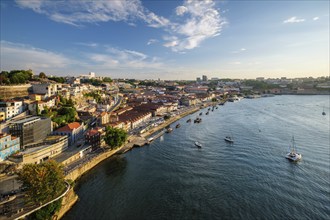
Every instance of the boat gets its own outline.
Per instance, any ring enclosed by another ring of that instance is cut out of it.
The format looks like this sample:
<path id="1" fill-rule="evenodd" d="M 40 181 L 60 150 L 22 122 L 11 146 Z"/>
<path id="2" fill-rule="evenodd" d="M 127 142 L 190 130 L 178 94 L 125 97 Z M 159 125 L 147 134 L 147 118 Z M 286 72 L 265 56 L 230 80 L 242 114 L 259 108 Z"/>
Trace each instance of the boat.
<path id="1" fill-rule="evenodd" d="M 326 115 L 325 111 L 324 110 L 324 106 L 323 109 L 322 115 Z"/>
<path id="2" fill-rule="evenodd" d="M 194 123 L 199 123 L 203 120 L 201 118 L 197 117 L 194 121 Z"/>
<path id="3" fill-rule="evenodd" d="M 227 136 L 223 139 L 227 142 L 232 143 L 234 142 L 234 139 L 230 136 Z"/>
<path id="4" fill-rule="evenodd" d="M 176 125 L 176 128 L 179 128 L 181 126 L 180 123 Z"/>
<path id="5" fill-rule="evenodd" d="M 202 111 L 199 115 L 201 116 L 202 115 Z"/>
<path id="6" fill-rule="evenodd" d="M 290 160 L 291 161 L 295 162 L 300 160 L 302 157 L 302 155 L 298 153 L 297 153 L 294 137 L 292 137 L 291 144 L 291 146 L 289 146 L 289 153 L 287 153 L 286 158 Z"/>
<path id="7" fill-rule="evenodd" d="M 210 112 L 206 112 L 206 115 L 210 114 L 208 113 Z"/>
<path id="8" fill-rule="evenodd" d="M 196 140 L 195 144 L 198 148 L 202 148 L 202 144 L 197 141 Z"/>
<path id="9" fill-rule="evenodd" d="M 147 144 L 150 144 L 154 139 L 155 138 L 151 137 L 147 139 Z"/>
<path id="10" fill-rule="evenodd" d="M 189 119 L 185 122 L 190 123 L 191 121 L 191 119 Z"/>
<path id="11" fill-rule="evenodd" d="M 170 133 L 174 130 L 170 127 L 166 129 L 166 133 Z"/>

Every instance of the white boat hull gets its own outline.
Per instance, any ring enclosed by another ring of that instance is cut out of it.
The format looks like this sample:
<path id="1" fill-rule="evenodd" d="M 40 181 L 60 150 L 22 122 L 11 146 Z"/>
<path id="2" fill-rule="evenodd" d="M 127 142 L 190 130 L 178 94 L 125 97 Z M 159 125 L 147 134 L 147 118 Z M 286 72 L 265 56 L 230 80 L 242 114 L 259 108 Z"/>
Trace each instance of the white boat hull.
<path id="1" fill-rule="evenodd" d="M 302 156 L 301 154 L 297 153 L 288 153 L 286 156 L 286 158 L 292 161 L 297 161 L 301 160 Z"/>

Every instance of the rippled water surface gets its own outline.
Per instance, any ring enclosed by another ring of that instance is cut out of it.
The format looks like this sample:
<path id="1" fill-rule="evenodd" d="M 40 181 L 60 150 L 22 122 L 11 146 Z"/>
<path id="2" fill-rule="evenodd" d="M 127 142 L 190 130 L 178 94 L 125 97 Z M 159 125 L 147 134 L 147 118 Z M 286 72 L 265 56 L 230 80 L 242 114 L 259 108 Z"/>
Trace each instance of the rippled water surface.
<path id="1" fill-rule="evenodd" d="M 330 155 L 329 96 L 278 96 L 272 97 L 241 101 L 220 106 L 208 115 L 204 115 L 207 109 L 203 109 L 202 124 L 186 123 L 187 118 L 196 118 L 199 112 L 180 120 L 181 127 L 155 141 L 151 145 L 131 151 L 123 155 L 108 159 L 80 179 L 76 190 L 80 200 L 63 219 L 330 219 Z M 292 163 L 285 159 L 292 135 L 294 135 L 298 150 L 304 158 L 298 163 Z M 234 144 L 228 144 L 222 139 L 227 135 L 232 135 L 235 140 Z M 198 149 L 194 144 L 195 140 L 201 142 L 204 148 Z M 323 107 L 327 115 L 322 117 Z"/>

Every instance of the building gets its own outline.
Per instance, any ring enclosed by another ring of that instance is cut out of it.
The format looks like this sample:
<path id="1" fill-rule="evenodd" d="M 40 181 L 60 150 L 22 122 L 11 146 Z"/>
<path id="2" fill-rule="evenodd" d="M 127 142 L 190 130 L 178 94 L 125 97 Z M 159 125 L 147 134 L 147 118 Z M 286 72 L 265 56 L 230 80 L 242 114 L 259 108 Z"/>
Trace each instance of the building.
<path id="1" fill-rule="evenodd" d="M 196 80 L 197 82 L 201 82 L 201 78 L 199 77 L 197 77 Z"/>
<path id="2" fill-rule="evenodd" d="M 33 93 L 41 95 L 45 98 L 50 97 L 56 95 L 57 95 L 58 91 L 61 87 L 61 84 L 49 83 L 43 83 L 41 84 L 33 84 L 32 87 Z"/>
<path id="3" fill-rule="evenodd" d="M 6 159 L 7 159 L 7 157 L 15 153 L 20 150 L 20 142 L 19 138 L 12 136 L 9 134 L 4 134 L 0 133 L 0 162 Z"/>
<path id="4" fill-rule="evenodd" d="M 25 146 L 25 145 L 40 142 L 47 137 L 47 135 L 51 133 L 52 129 L 51 123 L 51 119 L 49 118 L 44 118 L 36 116 L 26 116 L 28 117 L 20 118 L 9 122 L 9 132 L 13 135 L 20 138 L 20 145 L 23 150 Z"/>
<path id="5" fill-rule="evenodd" d="M 100 147 L 101 143 L 101 131 L 100 133 L 99 129 L 95 128 L 96 129 L 92 129 L 86 132 L 85 137 L 85 143 L 86 143 L 92 146 L 93 151 L 94 150 L 99 147 Z"/>
<path id="6" fill-rule="evenodd" d="M 0 111 L 0 122 L 7 120 L 6 119 L 6 113 L 4 111 Z"/>
<path id="7" fill-rule="evenodd" d="M 202 76 L 202 81 L 206 82 L 207 80 L 208 82 L 208 77 L 205 75 Z"/>
<path id="8" fill-rule="evenodd" d="M 38 164 L 45 161 L 58 155 L 68 148 L 68 137 L 66 136 L 48 136 L 43 142 L 35 145 L 32 145 L 28 147 L 24 150 L 16 154 L 15 154 L 8 158 L 10 161 L 15 162 L 21 165 L 26 164 Z"/>
<path id="9" fill-rule="evenodd" d="M 98 124 L 101 125 L 105 125 L 110 123 L 110 114 L 107 112 L 103 112 L 99 115 L 98 120 Z"/>
<path id="10" fill-rule="evenodd" d="M 0 101 L 0 112 L 4 112 L 5 114 L 5 120 L 7 120 L 13 117 L 22 113 L 24 109 L 23 108 L 23 101 L 11 100 L 6 100 L 4 101 Z"/>
<path id="11" fill-rule="evenodd" d="M 83 123 L 81 124 L 77 122 L 72 122 L 74 123 L 70 123 L 58 129 L 53 132 L 54 135 L 64 135 L 68 136 L 68 140 L 69 146 L 70 146 L 76 142 L 79 139 L 83 137 L 84 128 L 84 124 Z"/>
<path id="12" fill-rule="evenodd" d="M 96 74 L 93 72 L 89 72 L 89 74 L 87 75 L 80 75 L 79 78 L 82 79 L 92 79 L 96 77 Z"/>

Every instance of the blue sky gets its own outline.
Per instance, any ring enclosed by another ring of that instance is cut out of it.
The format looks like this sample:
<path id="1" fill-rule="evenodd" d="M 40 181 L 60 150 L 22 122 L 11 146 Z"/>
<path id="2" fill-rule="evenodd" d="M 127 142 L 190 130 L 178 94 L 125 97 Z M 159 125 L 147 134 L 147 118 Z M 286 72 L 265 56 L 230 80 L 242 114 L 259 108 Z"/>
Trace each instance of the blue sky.
<path id="1" fill-rule="evenodd" d="M 24 69 L 32 69 L 36 75 L 42 71 L 49 75 L 65 76 L 85 74 L 92 71 L 99 75 L 117 78 L 156 79 L 194 79 L 198 76 L 205 75 L 222 78 L 253 78 L 261 76 L 268 78 L 290 77 L 329 76 L 329 1 L 203 1 L 123 0 L 85 1 L 71 0 L 65 1 L 27 0 L 1 1 L 1 70 Z"/>

